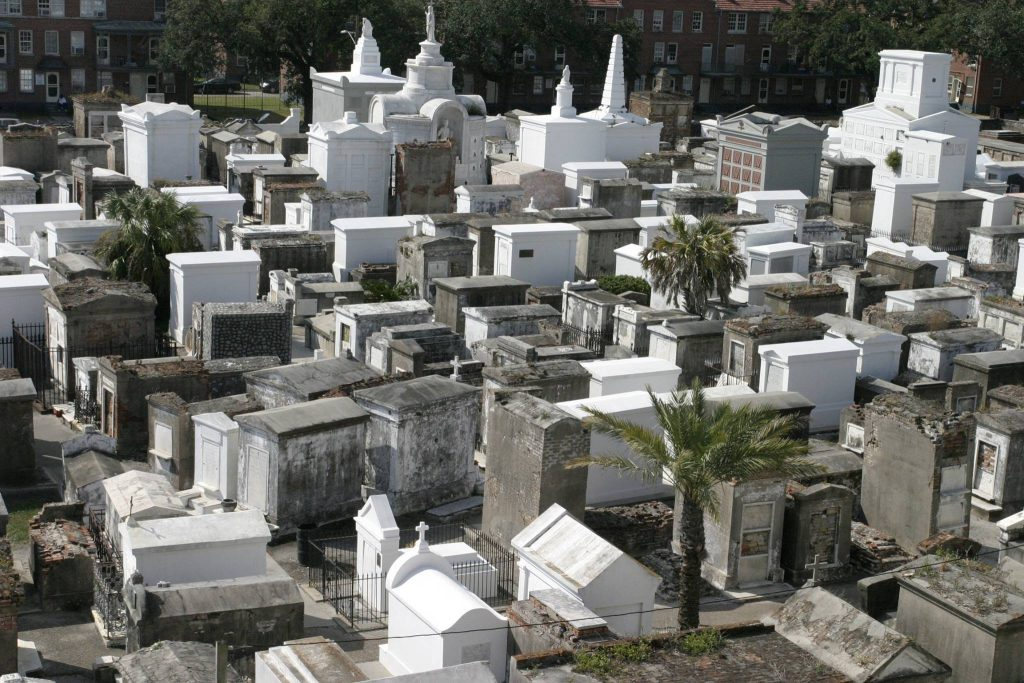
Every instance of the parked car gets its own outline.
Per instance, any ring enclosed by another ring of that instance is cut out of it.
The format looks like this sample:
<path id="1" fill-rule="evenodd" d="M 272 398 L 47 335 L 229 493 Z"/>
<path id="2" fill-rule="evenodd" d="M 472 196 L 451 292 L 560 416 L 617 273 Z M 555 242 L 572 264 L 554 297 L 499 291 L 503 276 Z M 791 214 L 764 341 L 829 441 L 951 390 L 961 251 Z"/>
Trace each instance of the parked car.
<path id="1" fill-rule="evenodd" d="M 241 82 L 234 78 L 221 77 L 206 80 L 196 86 L 196 91 L 201 94 L 226 94 L 239 91 L 241 88 Z"/>
<path id="2" fill-rule="evenodd" d="M 270 79 L 261 83 L 260 85 L 262 93 L 275 93 L 279 92 L 280 86 L 279 79 L 273 78 L 275 79 Z"/>

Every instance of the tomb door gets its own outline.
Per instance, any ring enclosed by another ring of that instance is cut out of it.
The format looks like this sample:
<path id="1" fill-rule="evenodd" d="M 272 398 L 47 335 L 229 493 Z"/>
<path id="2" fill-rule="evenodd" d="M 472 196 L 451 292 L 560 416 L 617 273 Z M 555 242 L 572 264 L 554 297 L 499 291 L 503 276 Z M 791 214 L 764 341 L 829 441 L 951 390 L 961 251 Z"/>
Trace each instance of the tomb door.
<path id="1" fill-rule="evenodd" d="M 268 513 L 269 467 L 269 451 L 249 445 L 245 451 L 245 456 L 241 463 L 240 482 L 244 483 L 244 493 L 240 496 L 244 502 L 253 507 Z"/>
<path id="2" fill-rule="evenodd" d="M 967 500 L 965 494 L 969 489 L 967 470 L 967 465 L 955 465 L 942 468 L 940 474 L 940 487 L 939 504 L 936 516 L 936 526 L 939 531 L 946 530 L 956 533 L 967 523 Z"/>
<path id="3" fill-rule="evenodd" d="M 996 445 L 978 439 L 976 447 L 976 458 L 974 482 L 974 488 L 984 497 L 990 500 L 994 497 L 994 483 L 998 449 Z"/>
<path id="4" fill-rule="evenodd" d="M 837 561 L 838 539 L 838 530 L 840 514 L 840 507 L 832 506 L 810 514 L 808 527 L 809 542 L 806 557 L 808 562 L 813 561 L 817 555 L 821 560 L 833 563 Z"/>
<path id="5" fill-rule="evenodd" d="M 220 473 L 220 448 L 221 444 L 219 440 L 214 440 L 204 435 L 200 449 L 200 454 L 202 462 L 201 473 L 202 479 L 201 483 L 211 490 L 218 490 L 221 488 Z"/>
<path id="6" fill-rule="evenodd" d="M 739 565 L 738 570 L 738 581 L 740 585 L 763 583 L 769 579 L 769 550 L 771 546 L 772 524 L 774 517 L 774 502 L 744 504 L 742 510 Z"/>

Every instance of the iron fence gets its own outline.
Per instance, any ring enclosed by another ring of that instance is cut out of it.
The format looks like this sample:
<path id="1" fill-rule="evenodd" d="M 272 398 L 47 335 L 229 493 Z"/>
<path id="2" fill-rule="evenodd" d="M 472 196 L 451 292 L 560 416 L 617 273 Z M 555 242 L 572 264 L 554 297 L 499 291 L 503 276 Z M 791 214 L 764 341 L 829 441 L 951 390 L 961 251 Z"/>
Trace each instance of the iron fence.
<path id="1" fill-rule="evenodd" d="M 723 367 L 720 359 L 704 361 L 704 370 L 700 379 L 702 384 L 706 388 L 721 386 L 730 386 L 749 385 L 757 388 L 759 380 L 759 372 L 755 371 L 751 374 L 742 374 L 741 372 Z"/>
<path id="2" fill-rule="evenodd" d="M 385 628 L 388 616 L 387 573 L 376 569 L 376 562 L 369 571 L 358 566 L 357 536 L 337 538 L 326 538 L 312 541 L 312 554 L 317 560 L 309 567 L 308 584 L 319 591 L 324 601 L 329 603 L 349 626 L 360 631 Z M 514 551 L 472 529 L 459 524 L 431 527 L 426 534 L 429 544 L 464 542 L 477 553 L 477 557 L 452 562 L 452 566 L 456 579 L 493 608 L 506 608 L 516 597 L 517 557 Z M 400 547 L 411 548 L 419 537 L 416 529 L 401 529 L 400 534 Z"/>
<path id="3" fill-rule="evenodd" d="M 122 589 L 124 584 L 122 558 L 119 550 L 109 537 L 105 525 L 105 507 L 90 507 L 88 515 L 89 529 L 93 537 L 96 549 L 94 564 L 94 606 L 101 618 L 108 638 L 116 640 L 125 636 L 127 625 L 127 612 L 123 597 Z"/>
<path id="4" fill-rule="evenodd" d="M 610 334 L 601 329 L 593 328 L 581 328 L 561 321 L 558 326 L 561 343 L 584 347 L 603 357 L 606 345 L 611 342 Z"/>

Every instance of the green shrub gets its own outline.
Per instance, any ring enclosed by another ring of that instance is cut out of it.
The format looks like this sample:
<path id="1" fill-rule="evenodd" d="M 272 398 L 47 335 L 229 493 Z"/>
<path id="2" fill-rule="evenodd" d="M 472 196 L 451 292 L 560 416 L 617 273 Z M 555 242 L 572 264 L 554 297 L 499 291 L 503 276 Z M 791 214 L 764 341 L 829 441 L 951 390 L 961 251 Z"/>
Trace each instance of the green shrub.
<path id="1" fill-rule="evenodd" d="M 613 294 L 619 294 L 631 291 L 649 295 L 651 291 L 649 283 L 642 278 L 634 276 L 622 275 L 615 275 L 613 276 L 605 276 L 598 278 L 597 282 L 599 287 L 603 290 Z"/>
<path id="2" fill-rule="evenodd" d="M 713 628 L 696 630 L 681 637 L 679 646 L 682 651 L 687 654 L 693 656 L 699 656 L 711 653 L 720 649 L 724 646 L 725 640 L 721 632 Z"/>
<path id="3" fill-rule="evenodd" d="M 898 150 L 893 150 L 885 157 L 885 165 L 894 173 L 898 173 L 902 166 L 903 156 Z"/>

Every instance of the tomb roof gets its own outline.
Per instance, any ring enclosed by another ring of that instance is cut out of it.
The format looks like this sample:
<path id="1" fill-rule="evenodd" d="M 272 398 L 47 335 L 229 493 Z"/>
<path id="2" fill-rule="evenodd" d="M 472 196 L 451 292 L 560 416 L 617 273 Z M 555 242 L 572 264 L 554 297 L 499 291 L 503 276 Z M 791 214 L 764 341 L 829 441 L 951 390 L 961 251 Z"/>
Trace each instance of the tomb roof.
<path id="1" fill-rule="evenodd" d="M 320 431 L 348 424 L 356 424 L 367 419 L 369 415 L 351 399 L 346 397 L 326 398 L 240 415 L 235 418 L 237 423 L 243 427 L 251 427 L 268 431 L 279 436 L 292 435 L 314 431 Z"/>
<path id="2" fill-rule="evenodd" d="M 602 220 L 588 220 L 573 224 L 582 231 L 587 232 L 614 231 L 630 231 L 639 232 L 640 227 L 633 218 L 627 218 L 617 219 L 613 218 Z"/>
<path id="3" fill-rule="evenodd" d="M 988 390 L 987 395 L 991 399 L 995 399 L 1020 406 L 1024 406 L 1024 385 L 1006 385 L 994 388 Z"/>
<path id="4" fill-rule="evenodd" d="M 505 275 L 481 275 L 483 276 L 435 278 L 433 282 L 437 287 L 453 291 L 459 291 L 479 289 L 487 289 L 503 287 L 511 287 L 528 289 L 531 284 Z"/>
<path id="5" fill-rule="evenodd" d="M 571 376 L 584 377 L 590 377 L 589 373 L 579 362 L 569 359 L 564 359 L 527 363 L 518 363 L 501 366 L 485 367 L 482 371 L 483 377 L 504 386 L 524 386 L 536 381 L 542 381 L 551 378 L 562 378 Z"/>
<path id="6" fill-rule="evenodd" d="M 744 406 L 755 408 L 765 407 L 780 411 L 793 410 L 812 410 L 817 406 L 801 394 L 794 391 L 771 391 L 729 396 L 706 395 L 706 402 L 711 406 L 727 403 L 738 409 Z"/>
<path id="7" fill-rule="evenodd" d="M 860 473 L 863 468 L 863 461 L 861 457 L 835 443 L 811 438 L 808 442 L 809 449 L 805 458 L 823 468 L 823 474 L 828 475 L 846 473 Z"/>
<path id="8" fill-rule="evenodd" d="M 998 344 L 1002 342 L 1002 336 L 995 332 L 986 328 L 965 327 L 946 330 L 912 333 L 909 336 L 913 342 L 934 345 L 954 345 L 973 344 L 989 342 Z M 960 354 L 959 358 L 966 354 Z"/>
<path id="9" fill-rule="evenodd" d="M 904 336 L 864 322 L 845 316 L 829 313 L 816 316 L 816 320 L 827 325 L 831 333 L 843 336 L 849 339 L 860 341 L 872 339 L 905 339 Z"/>
<path id="10" fill-rule="evenodd" d="M 313 399 L 330 390 L 380 378 L 381 373 L 356 360 L 345 358 L 331 358 L 301 363 L 274 367 L 246 374 L 245 379 L 247 383 L 262 384 Z"/>
<path id="11" fill-rule="evenodd" d="M 0 381 L 0 403 L 4 402 L 31 399 L 36 397 L 36 391 L 32 380 L 28 378 L 17 378 Z"/>
<path id="12" fill-rule="evenodd" d="M 973 235 L 997 237 L 1020 236 L 1024 236 L 1024 225 L 1002 225 L 1000 226 L 990 226 L 970 227 L 966 229 Z"/>
<path id="13" fill-rule="evenodd" d="M 979 567 L 976 563 L 960 562 L 943 562 L 936 555 L 926 555 L 906 565 L 897 577 L 901 590 L 908 590 L 950 611 L 961 614 L 990 633 L 999 630 L 1024 628 L 1024 593 L 1004 580 L 1000 573 L 987 565 Z"/>
<path id="14" fill-rule="evenodd" d="M 488 322 L 499 322 L 507 320 L 556 318 L 560 316 L 559 312 L 548 304 L 524 304 L 520 305 L 513 305 L 482 307 L 467 307 L 462 309 L 465 316 L 471 318 Z"/>
<path id="15" fill-rule="evenodd" d="M 986 372 L 994 368 L 1018 365 L 1024 365 L 1024 349 L 1014 349 L 962 354 L 958 355 L 953 361 L 957 364 Z"/>
<path id="16" fill-rule="evenodd" d="M 824 332 L 827 327 L 824 323 L 809 317 L 793 315 L 765 315 L 743 318 L 735 318 L 725 322 L 725 330 L 743 333 L 755 338 L 765 335 L 788 330 L 819 330 Z"/>
<path id="17" fill-rule="evenodd" d="M 110 230 L 120 228 L 121 226 L 120 222 L 112 220 L 59 220 L 57 221 L 48 221 L 43 224 L 48 229 L 52 228 L 58 230 L 68 230 L 81 229 L 85 230 L 104 229 Z"/>
<path id="18" fill-rule="evenodd" d="M 228 251 L 176 253 L 167 255 L 167 259 L 172 265 L 179 268 L 186 267 L 199 267 L 206 266 L 220 268 L 237 264 L 258 265 L 260 261 L 259 257 L 253 250 L 230 250 Z"/>
<path id="19" fill-rule="evenodd" d="M 605 378 L 630 375 L 640 375 L 656 373 L 669 373 L 674 372 L 678 374 L 682 371 L 673 363 L 664 359 L 648 357 L 636 357 L 607 360 L 588 361 L 581 364 L 595 379 L 601 380 Z"/>
<path id="20" fill-rule="evenodd" d="M 102 278 L 106 273 L 105 267 L 94 258 L 86 254 L 79 254 L 72 252 L 66 252 L 55 257 L 48 259 L 48 263 L 51 268 L 63 274 L 88 273 L 92 273 L 94 277 Z"/>
<path id="21" fill-rule="evenodd" d="M 287 681 L 330 681 L 334 683 L 353 683 L 367 680 L 353 661 L 341 648 L 338 644 L 321 636 L 316 636 L 287 642 L 263 652 L 257 652 L 256 656 L 276 680 Z"/>
<path id="22" fill-rule="evenodd" d="M 44 203 L 42 204 L 19 204 L 21 205 L 8 204 L 3 206 L 3 211 L 14 216 L 26 214 L 66 213 L 75 212 L 81 213 L 82 207 L 75 203 Z"/>
<path id="23" fill-rule="evenodd" d="M 58 285 L 43 294 L 48 302 L 61 310 L 68 311 L 82 308 L 106 299 L 117 299 L 119 308 L 130 301 L 143 306 L 156 306 L 156 299 L 144 283 L 102 279 L 94 277 L 86 277 Z"/>
<path id="24" fill-rule="evenodd" d="M 179 500 L 173 487 L 163 475 L 149 472 L 132 470 L 102 481 L 106 497 L 120 519 L 125 520 L 129 514 L 151 518 L 157 516 L 185 516 L 188 512 Z"/>
<path id="25" fill-rule="evenodd" d="M 984 198 L 962 192 L 952 191 L 939 191 L 937 192 L 926 192 L 913 195 L 912 199 L 935 203 L 940 202 L 964 201 L 983 202 Z"/>
<path id="26" fill-rule="evenodd" d="M 497 401 L 508 410 L 527 419 L 528 421 L 545 429 L 553 425 L 570 420 L 576 421 L 573 416 L 551 403 L 545 400 L 526 393 L 519 392 L 508 396 L 501 397 Z"/>
<path id="27" fill-rule="evenodd" d="M 481 613 L 486 613 L 503 622 L 504 618 L 499 615 L 479 597 L 452 576 L 447 561 L 431 551 L 419 553 L 415 550 L 406 550 L 388 572 L 387 589 L 390 601 L 398 601 L 417 616 L 434 633 L 440 634 L 457 630 L 464 621 L 467 627 L 480 624 L 480 618 L 466 618 Z M 436 567 L 424 562 L 423 555 L 429 555 L 438 561 Z M 422 562 L 425 566 L 410 566 Z"/>
<path id="28" fill-rule="evenodd" d="M 867 256 L 867 261 L 874 261 L 910 269 L 933 268 L 937 267 L 933 264 L 922 261 L 910 256 L 900 256 L 884 251 L 877 251 Z"/>
<path id="29" fill-rule="evenodd" d="M 973 298 L 973 293 L 968 290 L 954 286 L 941 286 L 937 287 L 902 290 L 895 290 L 886 293 L 886 297 L 906 302 L 925 301 L 940 301 L 959 298 Z"/>
<path id="30" fill-rule="evenodd" d="M 397 411 L 432 406 L 442 402 L 478 395 L 479 390 L 470 386 L 436 376 L 432 375 L 355 391 L 354 397 L 362 403 L 367 402 Z"/>
<path id="31" fill-rule="evenodd" d="M 64 465 L 69 483 L 78 488 L 93 483 L 105 480 L 123 473 L 128 470 L 137 470 L 148 471 L 148 464 L 136 461 L 119 460 L 92 449 L 90 449 L 71 457 L 65 458 Z"/>
<path id="32" fill-rule="evenodd" d="M 492 167 L 492 172 L 499 171 L 511 174 L 521 175 L 520 176 L 531 173 L 543 172 L 548 173 L 555 173 L 538 166 L 518 161 L 510 161 L 496 165 Z"/>
<path id="33" fill-rule="evenodd" d="M 566 207 L 559 207 L 540 211 L 537 215 L 542 219 L 551 222 L 569 222 L 583 220 L 600 220 L 613 218 L 613 216 L 606 208 L 588 208 Z"/>
<path id="34" fill-rule="evenodd" d="M 273 570 L 272 561 L 268 561 L 268 574 L 262 575 L 203 582 L 175 584 L 166 587 L 147 586 L 145 590 L 146 611 L 157 612 L 164 618 L 181 617 L 248 610 L 263 609 L 275 606 L 296 606 L 301 616 L 302 598 L 296 582 L 279 569 Z M 203 679 L 204 683 L 216 679 L 212 677 Z M 166 680 L 159 676 L 147 680 Z"/>
<path id="35" fill-rule="evenodd" d="M 385 317 L 410 313 L 432 313 L 433 307 L 423 299 L 414 300 L 360 304 L 350 304 L 336 307 L 336 313 L 358 319 L 362 317 Z"/>
<path id="36" fill-rule="evenodd" d="M 216 662 L 216 647 L 211 644 L 190 641 L 186 642 L 164 640 L 153 645 L 116 658 L 113 665 L 125 683 L 146 683 L 159 680 L 168 683 L 206 683 L 217 679 Z M 228 683 L 238 683 L 244 680 L 229 663 L 226 679 Z"/>
<path id="37" fill-rule="evenodd" d="M 724 321 L 720 320 L 668 320 L 658 325 L 651 324 L 648 329 L 652 332 L 659 333 L 663 329 L 677 338 L 683 338 L 703 336 L 722 336 L 724 332 Z"/>
<path id="38" fill-rule="evenodd" d="M 602 289 L 597 288 L 593 289 L 577 289 L 569 290 L 570 294 L 594 303 L 601 305 L 617 305 L 628 304 L 630 300 Z"/>
<path id="39" fill-rule="evenodd" d="M 500 214 L 493 216 L 488 215 L 486 216 L 470 218 L 466 223 L 472 228 L 482 229 L 491 228 L 496 225 L 504 225 L 508 224 L 517 225 L 528 224 L 542 222 L 542 219 L 535 213 L 512 213 L 508 214 Z"/>
<path id="40" fill-rule="evenodd" d="M 163 377 L 203 374 L 206 370 L 203 361 L 198 360 L 173 357 L 132 360 L 125 360 L 119 356 L 107 356 L 99 358 L 98 362 L 101 369 L 108 367 L 115 372 L 124 372 L 140 378 Z"/>
<path id="41" fill-rule="evenodd" d="M 771 256 L 778 255 L 808 253 L 812 250 L 811 246 L 793 242 L 783 242 L 781 243 L 769 244 L 753 246 L 747 248 L 748 253 Z"/>
<path id="42" fill-rule="evenodd" d="M 920 399 L 908 393 L 892 393 L 876 397 L 864 407 L 866 419 L 874 418 L 888 418 L 911 425 L 933 440 L 938 440 L 951 431 L 957 429 L 969 429 L 973 427 L 974 421 L 973 413 L 958 413 L 947 411 L 941 403 Z"/>
<path id="43" fill-rule="evenodd" d="M 533 224 L 506 224 L 493 226 L 494 234 L 509 237 L 513 237 L 517 235 L 550 234 L 556 235 L 565 234 L 578 234 L 580 231 L 577 226 L 567 223 L 537 223 Z"/>
<path id="44" fill-rule="evenodd" d="M 846 291 L 840 286 L 836 284 L 777 284 L 767 288 L 765 293 L 785 300 L 811 298 L 827 296 L 847 296 Z"/>
<path id="45" fill-rule="evenodd" d="M 586 421 L 592 418 L 589 410 L 595 410 L 610 414 L 649 409 L 652 405 L 649 393 L 645 391 L 631 391 L 621 393 L 560 402 L 556 405 L 567 413 L 581 420 Z M 671 400 L 674 395 L 670 391 L 657 394 L 660 400 Z"/>
<path id="46" fill-rule="evenodd" d="M 415 216 L 386 216 L 382 217 L 340 218 L 331 221 L 332 226 L 339 232 L 344 232 L 358 230 L 375 230 L 389 228 L 403 228 L 411 230 L 414 219 L 420 218 Z"/>
<path id="47" fill-rule="evenodd" d="M 1016 434 L 1024 432 L 1024 410 L 1016 410 L 1008 409 L 993 413 L 979 412 L 975 414 L 975 418 L 979 424 L 1005 433 Z"/>
<path id="48" fill-rule="evenodd" d="M 261 510 L 249 509 L 227 513 L 205 514 L 140 520 L 135 524 L 126 526 L 126 535 L 134 550 L 180 546 L 223 545 L 238 541 L 253 540 L 270 541 L 271 533 Z"/>

